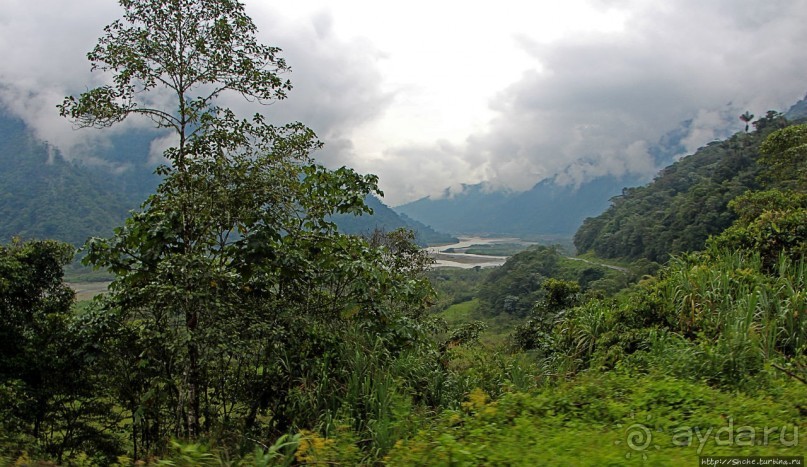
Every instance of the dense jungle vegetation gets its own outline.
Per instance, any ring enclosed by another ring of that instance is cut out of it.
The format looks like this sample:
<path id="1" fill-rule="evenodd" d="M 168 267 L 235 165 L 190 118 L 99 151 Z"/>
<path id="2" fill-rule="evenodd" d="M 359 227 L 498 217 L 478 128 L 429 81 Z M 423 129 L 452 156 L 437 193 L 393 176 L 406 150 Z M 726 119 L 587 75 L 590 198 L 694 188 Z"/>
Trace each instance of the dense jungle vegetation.
<path id="1" fill-rule="evenodd" d="M 575 247 L 582 252 L 592 252 L 602 258 L 645 259 L 663 263 L 673 254 L 703 249 L 708 236 L 721 233 L 736 219 L 736 215 L 728 206 L 729 202 L 746 191 L 760 189 L 760 165 L 756 163 L 760 145 L 770 133 L 789 124 L 781 114 L 772 111 L 753 123 L 754 132 L 739 133 L 725 141 L 716 141 L 662 170 L 652 183 L 641 187 L 623 189 L 623 194 L 612 199 L 612 205 L 602 215 L 586 219 L 574 237 Z"/>
<path id="2" fill-rule="evenodd" d="M 66 98 L 60 112 L 81 126 L 102 127 L 141 115 L 176 133 L 179 145 L 167 151 L 161 186 L 109 237 L 88 241 L 85 262 L 113 274 L 109 294 L 78 304 L 63 280 L 63 267 L 73 259 L 74 248 L 62 242 L 13 240 L 0 248 L 0 463 L 15 465 L 293 465 L 297 464 L 486 465 L 693 465 L 700 455 L 802 455 L 807 441 L 807 267 L 807 125 L 792 125 L 772 113 L 757 121 L 755 132 L 733 136 L 731 154 L 709 147 L 709 180 L 690 170 L 695 188 L 723 187 L 712 204 L 690 194 L 634 205 L 634 215 L 650 219 L 661 209 L 667 212 L 642 235 L 610 232 L 615 245 L 643 242 L 628 253 L 607 255 L 638 258 L 634 263 L 607 264 L 593 256 L 567 258 L 558 247 L 533 246 L 492 270 L 430 270 L 430 260 L 405 230 L 353 237 L 338 230 L 331 216 L 367 212 L 366 197 L 377 191 L 376 178 L 347 169 L 329 170 L 315 163 L 310 154 L 321 145 L 303 124 L 269 125 L 259 116 L 244 120 L 217 103 L 221 93 L 236 92 L 263 102 L 284 98 L 292 86 L 279 75 L 288 69 L 278 50 L 255 42 L 255 27 L 237 1 L 120 0 L 126 15 L 107 29 L 89 56 L 94 69 L 111 74 L 113 84 Z M 646 249 L 676 211 L 688 216 L 695 202 L 732 209 L 710 231 L 685 234 L 702 240 Z M 640 193 L 684 176 L 689 169 L 685 158 Z M 173 93 L 175 108 L 157 108 L 147 96 L 156 90 Z M 593 220 L 581 229 L 580 238 L 590 238 Z"/>

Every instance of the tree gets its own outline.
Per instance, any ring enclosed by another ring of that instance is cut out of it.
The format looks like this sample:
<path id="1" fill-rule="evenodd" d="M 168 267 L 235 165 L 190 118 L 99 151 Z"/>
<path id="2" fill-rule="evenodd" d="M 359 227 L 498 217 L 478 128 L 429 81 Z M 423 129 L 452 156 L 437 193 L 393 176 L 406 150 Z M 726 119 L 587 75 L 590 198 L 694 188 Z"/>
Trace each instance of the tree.
<path id="1" fill-rule="evenodd" d="M 760 146 L 761 157 L 757 160 L 762 168 L 761 177 L 769 183 L 766 191 L 749 191 L 731 201 L 728 206 L 737 213 L 738 218 L 729 228 L 709 241 L 716 247 L 733 250 L 742 249 L 760 254 L 764 265 L 770 269 L 776 267 L 783 253 L 798 262 L 807 252 L 807 164 L 807 125 L 794 125 L 772 132 Z"/>
<path id="2" fill-rule="evenodd" d="M 0 450 L 26 451 L 55 459 L 60 463 L 66 457 L 86 450 L 104 454 L 105 463 L 113 459 L 119 444 L 115 432 L 98 435 L 98 428 L 107 424 L 117 424 L 117 419 L 109 401 L 98 390 L 99 380 L 94 362 L 94 342 L 84 335 L 71 309 L 75 294 L 63 281 L 63 266 L 71 262 L 75 251 L 70 245 L 54 241 L 35 241 L 25 242 L 15 239 L 10 245 L 0 246 Z"/>
<path id="3" fill-rule="evenodd" d="M 239 1 L 227 0 L 119 0 L 125 15 L 105 28 L 105 33 L 88 56 L 93 69 L 111 73 L 113 84 L 90 90 L 77 97 L 68 96 L 60 107 L 61 115 L 71 118 L 81 127 L 106 127 L 137 114 L 147 116 L 159 127 L 171 129 L 178 137 L 178 145 L 164 153 L 173 166 L 161 171 L 171 180 L 160 188 L 170 199 L 171 208 L 163 210 L 164 196 L 153 197 L 140 220 L 169 229 L 153 237 L 152 250 L 146 253 L 155 261 L 140 264 L 140 274 L 155 280 L 147 274 L 169 265 L 185 272 L 185 276 L 167 282 L 179 288 L 168 295 L 185 295 L 171 302 L 180 307 L 188 333 L 183 406 L 188 436 L 197 437 L 199 429 L 199 351 L 195 336 L 200 320 L 200 282 L 188 271 L 198 271 L 211 257 L 208 253 L 225 246 L 211 238 L 217 234 L 228 236 L 243 226 L 242 216 L 226 217 L 230 225 L 224 226 L 216 214 L 231 215 L 219 209 L 222 202 L 234 202 L 233 198 L 214 201 L 220 204 L 197 209 L 205 196 L 204 175 L 200 180 L 193 171 L 225 169 L 230 154 L 244 153 L 249 156 L 252 143 L 264 150 L 274 148 L 274 142 L 286 138 L 280 159 L 288 166 L 289 160 L 306 161 L 307 151 L 316 147 L 312 132 L 299 125 L 278 129 L 268 125 L 257 115 L 252 122 L 239 122 L 231 112 L 216 105 L 217 99 L 228 90 L 262 102 L 283 98 L 291 85 L 278 76 L 289 68 L 277 55 L 280 49 L 259 44 L 255 38 L 256 28 Z M 165 248 L 171 245 L 178 259 L 173 265 L 164 261 Z M 172 108 L 159 107 L 159 98 L 167 91 L 173 98 Z M 106 264 L 98 252 L 110 250 L 95 249 L 88 258 L 98 264 Z M 118 284 L 130 271 L 118 270 Z M 259 203 L 271 203 L 273 198 L 257 197 Z"/>
<path id="4" fill-rule="evenodd" d="M 747 133 L 749 129 L 749 122 L 753 121 L 754 115 L 747 111 L 745 113 L 739 116 L 739 119 L 745 123 L 745 132 Z"/>
<path id="5" fill-rule="evenodd" d="M 807 124 L 790 126 L 776 131 L 770 134 L 760 147 L 761 156 L 759 162 L 764 168 L 764 176 L 770 179 L 777 185 L 803 192 L 807 191 Z"/>
<path id="6" fill-rule="evenodd" d="M 181 172 L 188 154 L 188 143 L 204 131 L 203 121 L 218 116 L 221 109 L 215 104 L 222 93 L 233 92 L 264 103 L 285 97 L 292 84 L 279 76 L 290 69 L 279 55 L 280 49 L 259 44 L 255 37 L 257 28 L 245 12 L 243 4 L 234 0 L 119 0 L 124 10 L 123 20 L 118 20 L 107 26 L 96 47 L 87 55 L 93 69 L 112 74 L 112 84 L 95 88 L 76 97 L 68 96 L 59 107 L 61 115 L 72 119 L 81 127 L 105 127 L 113 125 L 134 114 L 148 116 L 158 127 L 171 129 L 178 137 L 178 147 L 166 155 Z M 160 107 L 160 98 L 166 92 L 173 97 L 173 108 Z"/>
<path id="7" fill-rule="evenodd" d="M 393 237 L 379 245 L 339 234 L 330 218 L 333 213 L 361 214 L 371 210 L 363 203 L 367 195 L 377 191 L 377 177 L 342 168 L 332 171 L 315 164 L 309 154 L 321 146 L 313 132 L 298 122 L 279 127 L 267 124 L 259 114 L 246 121 L 216 103 L 222 93 L 235 92 L 260 103 L 283 98 L 291 86 L 278 75 L 289 70 L 276 48 L 257 44 L 254 26 L 239 2 L 228 0 L 121 0 L 125 18 L 110 25 L 89 57 L 94 69 L 111 73 L 113 83 L 64 100 L 59 111 L 83 127 L 106 127 L 133 115 L 143 115 L 177 134 L 177 145 L 164 153 L 170 164 L 157 169 L 165 179 L 154 194 L 108 239 L 91 239 L 87 245 L 87 262 L 108 269 L 116 275 L 104 313 L 117 319 L 98 319 L 113 328 L 109 340 L 122 359 L 112 366 L 118 373 L 120 403 L 132 413 L 131 432 L 133 445 L 156 451 L 168 436 L 196 438 L 205 433 L 256 428 L 260 413 L 273 419 L 263 428 L 285 430 L 306 411 L 292 402 L 302 380 L 334 373 L 328 362 L 353 331 L 377 336 L 391 348 L 418 339 L 417 318 L 429 289 L 418 275 L 420 258 L 404 238 Z M 174 97 L 169 107 L 159 107 L 166 93 Z M 136 367 L 135 382 L 128 377 Z"/>

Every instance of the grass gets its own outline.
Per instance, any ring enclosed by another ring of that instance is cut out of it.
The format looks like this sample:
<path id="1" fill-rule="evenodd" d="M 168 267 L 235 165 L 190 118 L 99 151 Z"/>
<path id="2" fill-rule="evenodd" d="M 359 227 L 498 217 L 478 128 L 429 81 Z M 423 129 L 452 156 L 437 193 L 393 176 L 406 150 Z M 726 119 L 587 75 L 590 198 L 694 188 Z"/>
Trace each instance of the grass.
<path id="1" fill-rule="evenodd" d="M 637 375 L 610 373 L 592 373 L 560 385 L 535 391 L 506 393 L 495 401 L 481 390 L 472 390 L 459 410 L 445 410 L 430 429 L 397 444 L 385 459 L 389 465 L 642 465 L 697 465 L 699 455 L 746 456 L 802 456 L 807 442 L 807 432 L 798 401 L 807 397 L 807 386 L 781 381 L 772 393 L 739 394 L 720 391 L 701 383 L 685 381 L 658 375 Z"/>
<path id="2" fill-rule="evenodd" d="M 510 333 L 524 320 L 505 314 L 493 317 L 484 314 L 480 308 L 480 302 L 477 298 L 452 305 L 437 315 L 445 320 L 449 326 L 453 328 L 457 326 L 475 321 L 484 321 L 488 328 L 480 335 L 480 339 L 484 344 L 498 345 L 506 342 Z"/>
<path id="3" fill-rule="evenodd" d="M 464 324 L 476 320 L 475 312 L 479 305 L 479 299 L 474 299 L 464 302 L 452 305 L 438 315 L 442 318 L 450 325 Z"/>
<path id="4" fill-rule="evenodd" d="M 109 282 L 114 278 L 107 270 L 97 270 L 89 266 L 83 266 L 78 259 L 64 268 L 64 281 L 72 283 Z"/>
<path id="5" fill-rule="evenodd" d="M 102 282 L 68 282 L 67 285 L 71 287 L 76 293 L 76 301 L 86 301 L 90 300 L 97 295 L 108 292 L 109 280 Z"/>

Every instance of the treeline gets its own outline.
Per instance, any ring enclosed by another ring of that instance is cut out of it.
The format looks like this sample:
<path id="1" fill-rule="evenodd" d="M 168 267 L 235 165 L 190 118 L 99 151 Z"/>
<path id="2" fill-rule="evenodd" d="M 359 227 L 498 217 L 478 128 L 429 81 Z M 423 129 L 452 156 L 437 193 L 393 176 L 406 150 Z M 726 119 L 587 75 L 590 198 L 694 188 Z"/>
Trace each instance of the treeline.
<path id="1" fill-rule="evenodd" d="M 709 236 L 720 233 L 736 219 L 736 215 L 728 207 L 728 202 L 746 191 L 760 188 L 759 147 L 770 133 L 789 124 L 780 114 L 770 112 L 764 117 L 752 123 L 757 131 L 737 134 L 725 141 L 714 142 L 664 169 L 649 185 L 624 189 L 623 194 L 612 199 L 612 204 L 602 215 L 586 219 L 574 236 L 574 243 L 579 252 L 593 252 L 597 257 L 637 260 L 642 258 L 663 264 L 671 255 L 683 252 L 701 250 Z"/>
<path id="2" fill-rule="evenodd" d="M 548 246 L 532 246 L 527 250 L 513 256 L 502 266 L 490 272 L 480 286 L 477 294 L 486 313 L 493 316 L 505 313 L 517 317 L 526 317 L 531 313 L 535 306 L 545 298 L 547 292 L 543 286 L 548 279 L 557 279 L 576 283 L 580 291 L 594 294 L 610 294 L 627 286 L 633 278 L 633 274 L 626 271 L 619 271 L 602 266 L 568 258 L 556 247 Z"/>

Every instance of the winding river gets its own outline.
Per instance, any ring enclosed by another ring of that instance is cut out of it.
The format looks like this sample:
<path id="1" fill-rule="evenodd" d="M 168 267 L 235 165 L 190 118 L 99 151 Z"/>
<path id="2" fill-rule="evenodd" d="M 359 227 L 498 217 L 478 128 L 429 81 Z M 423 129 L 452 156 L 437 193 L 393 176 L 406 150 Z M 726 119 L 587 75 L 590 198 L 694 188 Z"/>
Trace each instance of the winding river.
<path id="1" fill-rule="evenodd" d="M 427 250 L 436 260 L 434 267 L 455 267 L 467 269 L 477 267 L 493 267 L 503 265 L 508 258 L 504 256 L 477 255 L 460 252 L 447 252 L 447 250 L 459 250 L 476 245 L 506 243 L 521 243 L 520 239 L 516 238 L 494 238 L 472 237 L 459 237 L 460 241 L 456 243 L 432 247 L 428 247 Z"/>

